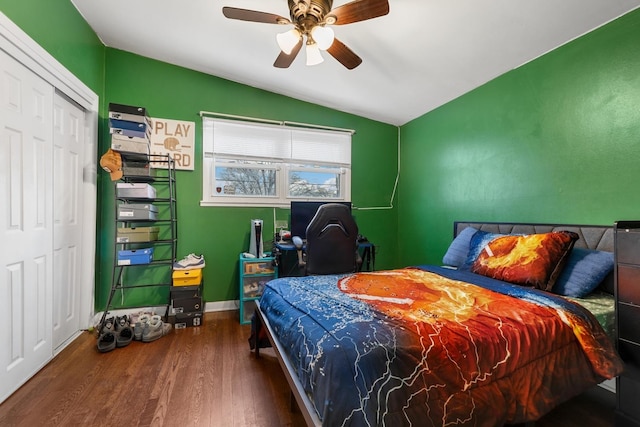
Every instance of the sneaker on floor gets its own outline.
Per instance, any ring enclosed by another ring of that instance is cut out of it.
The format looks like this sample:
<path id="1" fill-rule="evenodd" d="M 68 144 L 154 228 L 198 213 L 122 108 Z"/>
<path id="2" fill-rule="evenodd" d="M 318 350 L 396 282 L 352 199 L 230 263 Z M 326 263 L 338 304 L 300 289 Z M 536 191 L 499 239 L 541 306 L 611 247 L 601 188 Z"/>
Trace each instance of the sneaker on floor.
<path id="1" fill-rule="evenodd" d="M 180 260 L 176 262 L 174 262 L 173 267 L 174 270 L 185 270 L 200 269 L 205 267 L 205 260 L 203 255 L 196 255 L 192 253 Z"/>
<path id="2" fill-rule="evenodd" d="M 122 316 L 117 316 L 115 322 L 116 344 L 118 348 L 126 346 L 130 344 L 134 337 L 134 331 L 130 324 L 130 320 L 129 316 L 126 315 Z"/>
<path id="3" fill-rule="evenodd" d="M 144 331 L 148 326 L 148 323 L 151 317 L 147 314 L 143 314 L 139 316 L 137 321 L 134 325 L 134 335 L 133 339 L 137 341 L 141 341 Z"/>
<path id="4" fill-rule="evenodd" d="M 99 352 L 104 353 L 114 350 L 116 347 L 116 334 L 113 332 L 105 332 L 100 334 L 97 343 L 97 348 Z"/>
<path id="5" fill-rule="evenodd" d="M 116 335 L 114 325 L 114 317 L 105 318 L 102 328 L 99 333 L 97 344 L 97 350 L 103 353 L 111 351 L 116 348 Z"/>
<path id="6" fill-rule="evenodd" d="M 169 333 L 172 329 L 172 325 L 168 323 L 163 322 L 159 315 L 152 316 L 143 332 L 142 337 L 142 341 L 148 343 L 156 340 Z"/>

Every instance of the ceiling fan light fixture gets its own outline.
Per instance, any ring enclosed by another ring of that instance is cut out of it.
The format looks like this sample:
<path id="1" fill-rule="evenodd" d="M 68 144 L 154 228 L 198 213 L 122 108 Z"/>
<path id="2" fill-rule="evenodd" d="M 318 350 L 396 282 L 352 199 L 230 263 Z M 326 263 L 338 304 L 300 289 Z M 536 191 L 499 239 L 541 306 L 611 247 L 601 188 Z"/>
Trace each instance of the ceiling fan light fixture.
<path id="1" fill-rule="evenodd" d="M 320 51 L 324 50 L 347 69 L 351 70 L 357 67 L 362 63 L 362 59 L 341 41 L 334 36 L 332 25 L 344 25 L 364 21 L 383 16 L 389 13 L 389 0 L 343 0 L 347 2 L 333 9 L 334 0 L 287 0 L 289 11 L 289 18 L 284 17 L 277 14 L 232 7 L 223 7 L 222 12 L 226 18 L 243 21 L 272 24 L 287 25 L 292 25 L 294 29 L 275 36 L 281 50 L 273 64 L 277 68 L 288 68 L 294 61 L 305 43 L 307 52 L 307 65 L 315 65 L 324 61 Z"/>
<path id="2" fill-rule="evenodd" d="M 295 28 L 286 32 L 277 34 L 276 37 L 278 45 L 282 51 L 286 54 L 290 54 L 299 41 L 301 36 L 300 32 Z"/>
<path id="3" fill-rule="evenodd" d="M 335 37 L 333 29 L 329 27 L 317 25 L 311 30 L 311 35 L 313 39 L 321 50 L 327 50 L 333 43 Z"/>
<path id="4" fill-rule="evenodd" d="M 316 43 L 308 43 L 306 46 L 306 65 L 309 66 L 316 65 L 322 63 L 324 60 Z"/>

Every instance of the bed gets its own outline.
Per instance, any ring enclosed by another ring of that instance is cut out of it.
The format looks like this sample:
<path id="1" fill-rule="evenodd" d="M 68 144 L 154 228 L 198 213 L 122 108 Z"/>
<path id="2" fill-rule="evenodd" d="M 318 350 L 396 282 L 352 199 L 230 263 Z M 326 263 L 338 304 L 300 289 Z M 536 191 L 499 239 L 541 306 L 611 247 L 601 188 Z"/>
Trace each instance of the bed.
<path id="1" fill-rule="evenodd" d="M 443 265 L 421 265 L 394 270 L 335 275 L 280 278 L 268 283 L 256 310 L 252 345 L 258 357 L 263 333 L 275 351 L 295 397 L 308 425 L 344 426 L 455 425 L 496 426 L 533 422 L 561 403 L 623 370 L 612 343 L 614 318 L 609 269 L 593 267 L 595 256 L 608 260 L 613 248 L 613 231 L 611 227 L 565 225 L 458 222 L 454 224 L 454 239 L 443 259 Z M 523 255 L 532 238 L 544 239 L 544 251 L 557 253 L 550 269 L 524 270 L 521 258 L 515 269 L 493 268 L 505 249 L 511 263 L 514 257 Z M 583 274 L 586 263 L 590 290 L 578 295 L 565 275 Z M 597 316 L 584 307 L 596 300 Z"/>

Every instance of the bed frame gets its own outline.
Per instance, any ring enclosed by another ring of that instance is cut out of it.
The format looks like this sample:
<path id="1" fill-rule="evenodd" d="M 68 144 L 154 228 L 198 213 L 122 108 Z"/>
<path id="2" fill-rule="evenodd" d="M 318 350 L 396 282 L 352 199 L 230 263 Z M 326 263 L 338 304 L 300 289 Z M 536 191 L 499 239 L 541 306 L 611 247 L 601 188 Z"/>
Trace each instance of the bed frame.
<path id="1" fill-rule="evenodd" d="M 481 222 L 455 221 L 453 229 L 454 239 L 461 231 L 470 226 L 480 230 L 504 234 L 516 233 L 521 234 L 530 234 L 564 230 L 573 231 L 581 237 L 575 242 L 576 247 L 613 252 L 614 240 L 613 225 L 609 226 L 562 224 L 516 223 Z M 291 389 L 292 398 L 291 405 L 294 410 L 294 399 L 305 420 L 307 426 L 323 426 L 310 399 L 306 394 L 280 343 L 276 340 L 272 329 L 268 321 L 260 309 L 258 302 L 255 313 L 254 347 L 256 358 L 260 357 L 259 337 L 261 329 L 265 332 L 288 382 Z M 534 421 L 523 425 L 527 427 L 535 426 Z"/>
<path id="2" fill-rule="evenodd" d="M 256 301 L 255 320 L 254 346 L 256 358 L 260 358 L 260 351 L 259 340 L 260 330 L 263 329 L 266 333 L 289 385 L 291 390 L 291 411 L 296 410 L 296 403 L 298 408 L 301 412 L 308 427 L 314 426 L 321 427 L 322 423 L 317 414 L 314 406 L 309 398 L 306 394 L 303 387 L 285 354 L 281 345 L 276 339 L 272 329 L 268 321 L 260 309 L 259 301 Z"/>

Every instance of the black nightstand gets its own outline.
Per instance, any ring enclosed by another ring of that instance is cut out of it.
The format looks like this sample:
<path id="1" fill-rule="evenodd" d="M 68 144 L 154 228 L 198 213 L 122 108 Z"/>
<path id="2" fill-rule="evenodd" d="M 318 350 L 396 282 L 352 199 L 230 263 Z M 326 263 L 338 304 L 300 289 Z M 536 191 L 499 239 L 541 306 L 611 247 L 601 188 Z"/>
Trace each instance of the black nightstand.
<path id="1" fill-rule="evenodd" d="M 615 289 L 618 339 L 617 346 L 619 353 L 625 364 L 624 372 L 618 377 L 616 386 L 617 392 L 616 426 L 627 426 L 640 427 L 640 405 L 637 400 L 640 395 L 640 221 L 618 221 L 615 225 Z"/>

